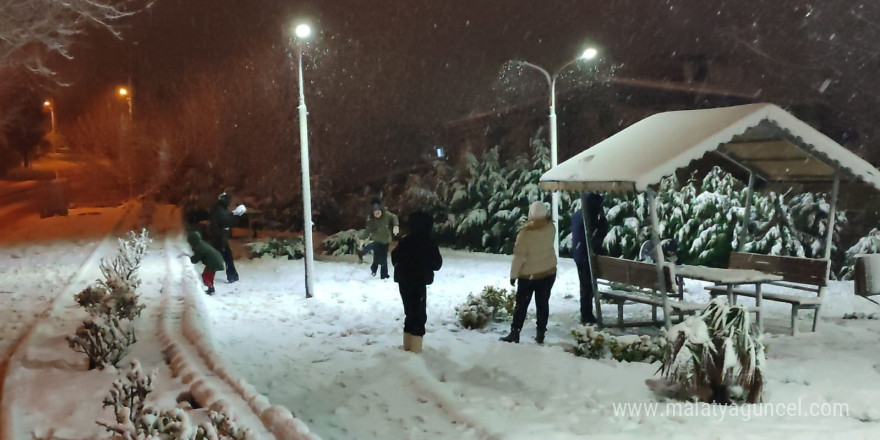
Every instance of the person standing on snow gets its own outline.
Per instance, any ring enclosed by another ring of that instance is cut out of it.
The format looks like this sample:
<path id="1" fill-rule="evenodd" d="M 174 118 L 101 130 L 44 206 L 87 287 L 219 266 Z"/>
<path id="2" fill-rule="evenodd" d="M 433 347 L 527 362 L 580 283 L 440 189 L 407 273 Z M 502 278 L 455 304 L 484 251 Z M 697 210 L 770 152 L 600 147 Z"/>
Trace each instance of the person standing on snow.
<path id="1" fill-rule="evenodd" d="M 387 257 L 390 244 L 392 237 L 397 235 L 399 231 L 398 217 L 384 208 L 378 198 L 374 198 L 371 203 L 371 212 L 366 221 L 365 236 L 361 238 L 369 238 L 373 241 L 365 246 L 358 254 L 359 262 L 362 262 L 363 256 L 372 251 L 373 253 L 373 261 L 371 267 L 371 274 L 375 277 L 378 269 L 381 268 L 380 273 L 380 279 L 389 279 Z"/>
<path id="2" fill-rule="evenodd" d="M 590 263 L 591 255 L 603 255 L 603 240 L 607 232 L 608 226 L 602 205 L 603 201 L 601 195 L 591 192 L 585 196 L 587 215 L 584 219 L 583 209 L 576 210 L 571 216 L 571 252 L 577 267 L 580 291 L 580 321 L 582 325 L 597 323 L 593 310 L 593 303 L 594 289 Z M 590 247 L 588 250 L 586 241 L 588 234 L 590 238 Z"/>
<path id="3" fill-rule="evenodd" d="M 189 257 L 193 264 L 201 262 L 205 265 L 202 275 L 203 282 L 207 289 L 205 293 L 211 295 L 215 292 L 214 283 L 214 279 L 216 271 L 221 271 L 225 269 L 223 258 L 219 251 L 204 241 L 198 231 L 192 231 L 187 235 L 187 240 L 192 249 L 193 255 Z"/>
<path id="4" fill-rule="evenodd" d="M 514 314 L 510 332 L 507 336 L 500 338 L 500 341 L 518 343 L 528 308 L 534 293 L 537 312 L 537 332 L 535 337 L 536 343 L 543 344 L 549 315 L 549 301 L 551 290 L 556 278 L 557 259 L 554 247 L 555 226 L 549 216 L 549 210 L 543 202 L 537 201 L 531 204 L 528 214 L 528 220 L 518 233 L 514 247 L 514 256 L 510 271 L 510 284 L 517 287 Z"/>
<path id="5" fill-rule="evenodd" d="M 235 268 L 233 257 L 229 244 L 229 240 L 231 233 L 231 228 L 237 223 L 236 216 L 241 216 L 247 211 L 243 204 L 239 205 L 230 213 L 229 208 L 231 197 L 228 193 L 224 192 L 218 196 L 218 199 L 210 214 L 209 221 L 209 230 L 211 237 L 211 244 L 219 251 L 222 256 L 226 266 L 226 274 L 228 283 L 233 283 L 239 280 L 239 276 Z"/>
<path id="6" fill-rule="evenodd" d="M 426 287 L 434 281 L 434 272 L 440 269 L 442 265 L 442 260 L 437 243 L 430 237 L 433 224 L 433 218 L 428 212 L 419 211 L 411 213 L 407 221 L 411 232 L 400 240 L 398 245 L 391 254 L 391 260 L 394 267 L 394 280 L 398 285 L 405 313 L 403 343 L 403 350 L 421 354 L 427 318 L 426 311 Z"/>

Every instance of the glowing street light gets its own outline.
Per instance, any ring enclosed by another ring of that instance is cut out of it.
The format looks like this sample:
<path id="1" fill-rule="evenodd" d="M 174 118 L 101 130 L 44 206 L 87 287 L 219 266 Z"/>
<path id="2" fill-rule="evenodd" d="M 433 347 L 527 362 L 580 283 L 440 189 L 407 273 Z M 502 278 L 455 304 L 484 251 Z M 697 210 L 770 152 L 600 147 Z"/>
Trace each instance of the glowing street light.
<path id="1" fill-rule="evenodd" d="M 44 108 L 45 108 L 50 112 L 51 120 L 51 131 L 53 134 L 56 130 L 55 105 L 49 100 L 45 100 L 43 104 Z"/>
<path id="2" fill-rule="evenodd" d="M 537 65 L 524 61 L 516 61 L 515 63 L 519 65 L 529 67 L 539 71 L 546 77 L 550 90 L 549 116 L 551 156 L 551 168 L 557 166 L 558 162 L 558 153 L 557 130 L 555 106 L 555 83 L 559 75 L 565 68 L 574 63 L 581 60 L 591 60 L 596 58 L 598 54 L 597 49 L 590 47 L 585 50 L 579 57 L 568 62 L 558 69 L 551 75 L 547 70 Z M 555 224 L 559 225 L 559 215 L 558 211 L 559 203 L 559 193 L 555 190 L 552 194 L 552 217 Z M 559 238 L 557 233 L 554 239 L 554 247 L 557 257 L 559 254 Z"/>
<path id="3" fill-rule="evenodd" d="M 117 91 L 120 98 L 125 99 L 128 105 L 129 118 L 132 119 L 133 115 L 132 98 L 129 90 L 125 87 L 119 87 Z"/>
<path id="4" fill-rule="evenodd" d="M 313 268 L 314 264 L 312 230 L 312 215 L 310 185 L 309 154 L 307 120 L 307 109 L 305 103 L 302 58 L 302 46 L 312 33 L 311 27 L 307 24 L 302 23 L 296 25 L 294 29 L 295 41 L 293 42 L 296 49 L 296 57 L 298 76 L 299 102 L 298 110 L 299 114 L 301 157 L 301 164 L 304 223 L 303 227 L 304 239 L 304 253 L 306 298 L 312 298 L 314 290 L 314 273 Z"/>

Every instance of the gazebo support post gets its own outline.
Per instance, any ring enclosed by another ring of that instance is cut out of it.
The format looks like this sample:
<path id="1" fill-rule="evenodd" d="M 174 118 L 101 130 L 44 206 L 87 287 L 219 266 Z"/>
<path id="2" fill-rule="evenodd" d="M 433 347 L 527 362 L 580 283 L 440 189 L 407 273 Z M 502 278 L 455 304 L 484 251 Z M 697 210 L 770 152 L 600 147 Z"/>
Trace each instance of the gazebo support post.
<path id="1" fill-rule="evenodd" d="M 738 240 L 737 251 L 742 252 L 744 248 L 747 230 L 750 222 L 752 198 L 754 187 L 755 175 L 750 170 L 749 174 L 748 185 L 746 195 L 746 199 L 744 211 L 743 222 L 738 235 Z"/>
<path id="2" fill-rule="evenodd" d="M 665 263 L 659 236 L 659 224 L 657 212 L 657 205 L 655 191 L 649 186 L 646 191 L 649 203 L 651 226 L 651 237 L 655 251 L 654 261 L 657 272 L 657 288 L 661 295 L 664 315 L 664 326 L 667 330 L 671 328 L 670 308 L 668 302 L 668 297 L 663 276 L 663 267 Z"/>
<path id="3" fill-rule="evenodd" d="M 826 237 L 826 242 L 824 254 L 824 258 L 830 261 L 836 218 L 836 207 L 839 189 L 839 174 L 835 173 L 832 186 L 831 205 L 827 226 Z M 814 317 L 812 331 L 816 332 L 821 309 L 821 305 L 814 310 Z M 825 276 L 826 280 L 830 277 L 830 264 L 828 264 Z M 821 297 L 825 287 L 820 287 L 819 297 Z"/>

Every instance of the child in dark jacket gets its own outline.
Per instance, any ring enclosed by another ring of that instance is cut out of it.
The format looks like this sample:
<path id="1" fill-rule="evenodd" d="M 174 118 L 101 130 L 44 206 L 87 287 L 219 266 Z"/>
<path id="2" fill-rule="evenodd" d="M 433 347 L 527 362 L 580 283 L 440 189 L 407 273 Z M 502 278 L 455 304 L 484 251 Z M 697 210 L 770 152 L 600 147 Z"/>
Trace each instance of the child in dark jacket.
<path id="1" fill-rule="evenodd" d="M 189 258 L 193 264 L 203 262 L 205 266 L 202 276 L 202 280 L 207 288 L 206 293 L 211 296 L 215 291 L 214 286 L 214 276 L 217 271 L 223 271 L 225 268 L 223 257 L 220 252 L 203 240 L 198 231 L 193 231 L 188 234 L 187 240 L 192 249 L 193 255 Z"/>
<path id="2" fill-rule="evenodd" d="M 420 211 L 411 213 L 408 220 L 410 233 L 403 237 L 390 256 L 394 267 L 394 281 L 398 283 L 405 314 L 403 346 L 404 350 L 420 354 L 427 319 L 426 310 L 426 286 L 432 284 L 434 277 L 434 272 L 440 269 L 442 265 L 442 259 L 437 244 L 430 236 L 433 223 L 433 218 L 429 213 Z"/>

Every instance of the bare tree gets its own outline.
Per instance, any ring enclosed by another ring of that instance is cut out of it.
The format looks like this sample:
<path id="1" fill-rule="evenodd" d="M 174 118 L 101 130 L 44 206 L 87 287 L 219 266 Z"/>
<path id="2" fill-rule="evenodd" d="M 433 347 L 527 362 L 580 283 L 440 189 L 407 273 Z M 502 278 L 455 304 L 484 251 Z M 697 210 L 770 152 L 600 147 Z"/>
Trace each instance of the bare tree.
<path id="1" fill-rule="evenodd" d="M 121 36 L 118 26 L 121 20 L 133 15 L 141 8 L 151 6 L 152 0 L 142 6 L 145 0 L 5 0 L 0 3 L 0 75 L 8 69 L 23 66 L 32 72 L 44 76 L 53 76 L 54 72 L 45 65 L 48 56 L 59 56 L 72 60 L 71 47 L 76 39 L 91 28 L 100 28 L 117 37 Z"/>

